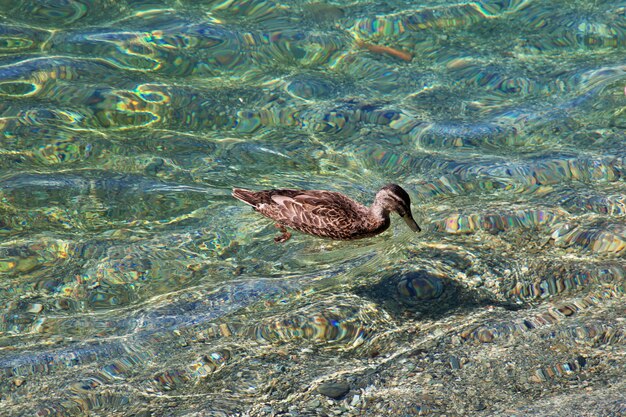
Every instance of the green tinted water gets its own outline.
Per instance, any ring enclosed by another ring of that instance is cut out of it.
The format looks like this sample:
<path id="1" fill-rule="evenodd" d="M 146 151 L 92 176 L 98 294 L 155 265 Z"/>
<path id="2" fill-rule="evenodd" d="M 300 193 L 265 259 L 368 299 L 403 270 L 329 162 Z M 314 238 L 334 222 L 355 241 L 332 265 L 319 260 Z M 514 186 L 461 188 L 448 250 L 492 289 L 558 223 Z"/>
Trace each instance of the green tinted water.
<path id="1" fill-rule="evenodd" d="M 619 1 L 356 2 L 184 1 L 3 1 L 0 5 L 0 413 L 9 416 L 148 415 L 621 415 L 626 413 L 624 369 L 624 282 L 626 275 L 626 136 L 626 3 Z M 410 194 L 422 233 L 416 236 L 396 217 L 384 235 L 358 242 L 334 242 L 297 234 L 284 245 L 273 244 L 274 225 L 229 196 L 231 187 L 333 189 L 367 204 L 386 182 L 400 183 Z"/>

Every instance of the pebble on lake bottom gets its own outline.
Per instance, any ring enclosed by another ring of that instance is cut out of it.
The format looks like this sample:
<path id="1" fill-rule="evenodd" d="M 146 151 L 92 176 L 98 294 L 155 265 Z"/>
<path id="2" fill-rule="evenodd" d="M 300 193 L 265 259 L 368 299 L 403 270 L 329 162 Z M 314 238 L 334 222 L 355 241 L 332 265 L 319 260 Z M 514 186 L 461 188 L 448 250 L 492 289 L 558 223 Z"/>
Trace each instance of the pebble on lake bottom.
<path id="1" fill-rule="evenodd" d="M 325 382 L 320 385 L 317 389 L 319 393 L 333 399 L 339 399 L 341 398 L 350 391 L 350 385 L 345 382 Z"/>

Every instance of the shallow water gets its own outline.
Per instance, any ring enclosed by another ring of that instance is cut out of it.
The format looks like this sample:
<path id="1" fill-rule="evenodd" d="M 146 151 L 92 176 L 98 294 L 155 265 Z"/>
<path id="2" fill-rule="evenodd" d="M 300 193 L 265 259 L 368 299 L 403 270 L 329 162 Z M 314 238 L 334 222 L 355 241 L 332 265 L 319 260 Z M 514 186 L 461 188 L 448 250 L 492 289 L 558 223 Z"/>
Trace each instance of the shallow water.
<path id="1" fill-rule="evenodd" d="M 570 1 L 388 2 L 152 1 L 0 0 L 0 407 L 3 415 L 71 416 L 384 415 L 556 415 L 625 416 L 626 144 L 626 1 Z M 286 244 L 273 244 L 274 225 L 229 196 L 232 186 L 256 189 L 283 187 L 335 190 L 367 204 L 387 181 L 403 185 L 414 200 L 414 214 L 424 231 L 415 235 L 395 216 L 389 232 L 357 242 L 333 242 L 295 233 Z"/>

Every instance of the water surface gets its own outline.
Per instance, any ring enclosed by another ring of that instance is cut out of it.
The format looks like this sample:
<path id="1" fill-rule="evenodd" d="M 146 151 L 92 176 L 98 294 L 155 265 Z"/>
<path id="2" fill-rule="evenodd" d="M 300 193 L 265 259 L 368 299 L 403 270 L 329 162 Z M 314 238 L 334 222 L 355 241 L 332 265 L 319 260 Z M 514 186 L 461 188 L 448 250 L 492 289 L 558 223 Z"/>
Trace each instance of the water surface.
<path id="1" fill-rule="evenodd" d="M 625 416 L 625 391 L 626 167 L 626 2 L 560 0 L 333 2 L 237 0 L 217 1 L 0 0 L 0 405 L 3 415 L 74 416 L 448 415 Z M 411 195 L 422 234 L 414 234 L 396 217 L 385 234 L 358 242 L 333 242 L 296 234 L 284 245 L 273 244 L 274 225 L 229 196 L 232 187 L 329 189 L 366 203 L 385 182 L 400 183 Z"/>

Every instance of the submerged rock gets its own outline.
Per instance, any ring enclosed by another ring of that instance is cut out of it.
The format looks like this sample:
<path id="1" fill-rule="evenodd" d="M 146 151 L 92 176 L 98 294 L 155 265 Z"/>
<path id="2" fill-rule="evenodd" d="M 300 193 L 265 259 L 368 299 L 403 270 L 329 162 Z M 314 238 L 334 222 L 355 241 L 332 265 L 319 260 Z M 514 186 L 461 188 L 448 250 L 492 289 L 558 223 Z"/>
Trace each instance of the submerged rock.
<path id="1" fill-rule="evenodd" d="M 349 384 L 345 382 L 327 382 L 320 385 L 317 389 L 319 393 L 333 399 L 339 399 L 349 392 L 350 388 Z"/>

